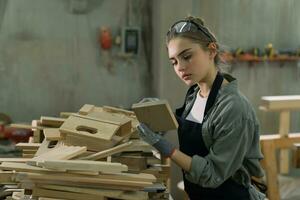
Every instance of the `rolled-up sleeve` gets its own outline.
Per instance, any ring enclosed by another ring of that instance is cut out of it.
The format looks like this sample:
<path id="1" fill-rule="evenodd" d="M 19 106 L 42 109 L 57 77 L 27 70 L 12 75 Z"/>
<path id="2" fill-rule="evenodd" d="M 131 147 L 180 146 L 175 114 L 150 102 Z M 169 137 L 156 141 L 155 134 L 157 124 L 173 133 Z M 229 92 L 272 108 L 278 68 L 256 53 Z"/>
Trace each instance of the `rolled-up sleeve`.
<path id="1" fill-rule="evenodd" d="M 252 120 L 246 118 L 238 114 L 232 117 L 233 112 L 227 116 L 225 115 L 222 122 L 217 123 L 214 128 L 214 142 L 210 148 L 207 156 L 203 157 L 196 155 L 193 156 L 190 171 L 185 173 L 185 177 L 191 182 L 201 185 L 202 187 L 215 188 L 222 184 L 226 180 L 234 174 L 242 165 L 243 161 L 251 143 L 253 136 L 255 125 Z"/>

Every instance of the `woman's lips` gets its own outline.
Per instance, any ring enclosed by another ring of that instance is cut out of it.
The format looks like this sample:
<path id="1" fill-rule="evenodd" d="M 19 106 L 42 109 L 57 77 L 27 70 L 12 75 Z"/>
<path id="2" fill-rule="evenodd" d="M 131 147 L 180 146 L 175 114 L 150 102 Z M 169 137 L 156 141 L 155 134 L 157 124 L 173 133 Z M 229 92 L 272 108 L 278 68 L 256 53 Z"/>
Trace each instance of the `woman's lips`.
<path id="1" fill-rule="evenodd" d="M 192 74 L 183 74 L 182 77 L 182 79 L 186 80 L 190 79 L 191 75 Z"/>

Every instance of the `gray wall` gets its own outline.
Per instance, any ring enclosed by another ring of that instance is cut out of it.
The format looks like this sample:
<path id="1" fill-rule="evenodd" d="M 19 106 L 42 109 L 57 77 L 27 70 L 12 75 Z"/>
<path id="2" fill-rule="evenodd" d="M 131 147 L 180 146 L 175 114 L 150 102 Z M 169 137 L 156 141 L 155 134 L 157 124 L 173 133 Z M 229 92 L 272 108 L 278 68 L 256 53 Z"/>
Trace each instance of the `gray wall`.
<path id="1" fill-rule="evenodd" d="M 217 36 L 221 44 L 228 48 L 235 48 L 240 47 L 248 49 L 255 47 L 263 48 L 269 42 L 273 43 L 274 47 L 279 49 L 300 47 L 300 1 L 294 0 L 263 0 L 232 0 L 228 1 L 216 0 L 189 0 L 185 1 L 175 0 L 166 0 L 162 1 L 156 0 L 154 4 L 153 24 L 155 24 L 153 33 L 154 44 L 153 51 L 154 83 L 156 83 L 156 95 L 162 98 L 168 99 L 174 109 L 183 103 L 183 98 L 187 88 L 177 77 L 169 63 L 165 46 L 164 38 L 169 26 L 173 24 L 176 20 L 184 17 L 189 14 L 196 15 L 202 17 L 210 28 Z M 276 95 L 291 95 L 300 94 L 300 65 L 296 62 L 287 62 L 281 63 L 275 62 L 249 63 L 232 63 L 231 67 L 229 71 L 238 79 L 240 90 L 248 97 L 255 108 L 261 124 L 261 134 L 273 133 L 277 133 L 278 129 L 278 113 L 264 113 L 258 109 L 261 96 Z M 174 165 L 172 167 L 172 192 L 176 199 L 181 199 L 181 195 L 176 188 L 176 184 L 181 178 L 180 173 L 180 169 Z M 295 112 L 292 115 L 291 132 L 300 131 L 300 114 Z M 176 133 L 171 133 L 166 137 L 177 144 L 177 138 Z"/>
<path id="2" fill-rule="evenodd" d="M 98 42 L 99 28 L 103 26 L 109 26 L 114 36 L 120 33 L 122 27 L 128 25 L 151 28 L 148 23 L 150 15 L 149 2 L 132 0 L 125 1 L 113 0 L 88 0 L 87 12 L 83 14 L 72 14 L 70 10 L 70 0 L 28 0 L 24 1 L 14 0 L 0 0 L 0 112 L 8 113 L 14 121 L 29 121 L 43 115 L 54 116 L 63 111 L 77 111 L 83 104 L 88 103 L 98 105 L 106 105 L 119 106 L 127 108 L 142 97 L 148 95 L 150 91 L 149 67 L 147 58 L 151 58 L 151 54 L 146 56 L 144 49 L 150 49 L 142 43 L 140 55 L 135 58 L 125 59 L 116 55 L 121 52 L 119 46 L 114 46 L 111 55 L 108 59 L 112 59 L 114 74 L 109 73 L 105 68 L 106 58 L 100 50 Z M 147 45 L 152 41 L 147 39 Z"/>

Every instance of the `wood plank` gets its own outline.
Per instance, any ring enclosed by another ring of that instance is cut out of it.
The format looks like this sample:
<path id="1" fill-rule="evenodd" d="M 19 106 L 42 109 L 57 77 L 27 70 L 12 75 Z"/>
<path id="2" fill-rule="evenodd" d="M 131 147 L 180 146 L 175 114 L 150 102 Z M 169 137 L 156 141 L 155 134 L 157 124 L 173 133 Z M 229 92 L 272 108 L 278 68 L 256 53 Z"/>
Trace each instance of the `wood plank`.
<path id="1" fill-rule="evenodd" d="M 264 156 L 263 163 L 263 165 L 265 169 L 267 181 L 267 186 L 268 188 L 267 193 L 268 199 L 277 200 L 281 199 L 280 198 L 279 191 L 279 187 L 277 177 L 278 173 L 277 166 L 277 162 L 275 152 L 276 147 L 274 142 L 270 141 L 271 142 L 263 143 L 262 146 L 262 152 Z"/>
<path id="2" fill-rule="evenodd" d="M 98 138 L 97 139 L 81 136 L 72 135 L 66 134 L 65 139 L 64 141 L 63 139 L 64 144 L 69 145 L 78 146 L 76 145 L 86 146 L 89 151 L 102 151 L 111 148 L 116 144 L 120 141 L 119 140 L 115 140 L 113 136 L 113 139 L 109 141 Z"/>
<path id="3" fill-rule="evenodd" d="M 93 154 L 83 158 L 80 159 L 85 160 L 98 160 L 102 158 L 104 158 L 108 156 L 110 156 L 114 154 L 119 153 L 123 151 L 133 144 L 130 140 L 129 142 L 122 144 L 106 150 Z"/>
<path id="4" fill-rule="evenodd" d="M 105 200 L 105 198 L 101 196 L 93 195 L 89 194 L 85 194 L 69 192 L 59 191 L 55 190 L 51 190 L 39 188 L 34 188 L 32 191 L 32 195 L 35 197 L 46 197 L 55 198 L 59 198 L 63 197 L 64 199 L 77 200 L 96 200 L 94 199 L 101 200 Z"/>
<path id="5" fill-rule="evenodd" d="M 16 146 L 17 149 L 32 149 L 37 150 L 41 145 L 41 143 L 17 143 Z"/>
<path id="6" fill-rule="evenodd" d="M 60 112 L 60 118 L 67 118 L 73 114 L 77 114 L 78 113 L 70 112 Z"/>
<path id="7" fill-rule="evenodd" d="M 139 121 L 146 124 L 154 131 L 167 131 L 171 130 L 176 129 L 178 128 L 178 124 L 176 119 L 170 107 L 170 106 L 166 100 L 161 100 L 159 101 L 149 102 L 134 104 L 133 103 L 132 108 L 136 115 Z"/>
<path id="8" fill-rule="evenodd" d="M 55 160 L 67 160 L 75 157 L 85 152 L 86 152 L 87 148 L 86 147 L 72 146 L 61 146 L 57 148 L 56 148 L 38 156 L 31 159 L 31 160 L 27 162 L 27 164 L 35 166 L 35 165 L 39 165 L 39 162 L 43 162 L 43 161 L 52 159 Z"/>
<path id="9" fill-rule="evenodd" d="M 9 171 L 0 171 L 0 183 L 3 184 L 12 183 L 14 182 L 12 178 L 14 176 L 15 172 Z"/>
<path id="10" fill-rule="evenodd" d="M 0 163 L 5 162 L 14 162 L 21 163 L 25 163 L 29 160 L 31 159 L 25 158 L 0 158 Z"/>
<path id="11" fill-rule="evenodd" d="M 290 132 L 289 137 L 285 138 L 281 138 L 279 134 L 265 135 L 261 135 L 260 137 L 260 141 L 262 145 L 265 143 L 270 143 L 270 142 L 274 143 L 275 148 L 281 149 L 285 149 L 293 147 L 293 144 L 296 143 L 300 143 L 300 133 L 291 133 Z"/>
<path id="12" fill-rule="evenodd" d="M 99 178 L 96 176 L 67 176 L 56 174 L 44 174 L 30 173 L 26 173 L 20 172 L 22 173 L 16 173 L 16 181 L 21 181 L 32 180 L 33 182 L 38 181 L 45 181 L 49 182 L 53 181 L 58 182 L 63 182 L 67 183 L 68 182 L 80 184 L 86 184 L 86 186 L 91 185 L 98 185 L 96 184 L 104 185 L 125 186 L 134 187 L 137 189 L 142 189 L 145 187 L 153 185 L 153 183 L 152 182 L 140 181 L 120 180 L 107 179 L 103 178 Z"/>
<path id="13" fill-rule="evenodd" d="M 261 99 L 261 105 L 260 109 L 268 111 L 279 110 L 296 110 L 300 109 L 300 95 L 289 95 L 285 96 L 263 96 Z"/>
<path id="14" fill-rule="evenodd" d="M 99 195 L 102 195 L 106 197 L 112 198 L 134 200 L 147 200 L 148 198 L 148 194 L 147 192 L 139 191 L 126 191 L 118 190 L 102 189 L 96 188 L 98 189 L 91 188 L 71 187 L 67 186 L 49 185 L 39 185 L 40 188 L 55 190 L 61 191 L 65 191 L 79 193 Z"/>
<path id="15" fill-rule="evenodd" d="M 66 119 L 64 118 L 53 117 L 41 116 L 40 121 L 41 119 L 41 124 L 44 126 L 48 126 L 58 128 L 64 123 Z"/>
<path id="16" fill-rule="evenodd" d="M 282 110 L 280 113 L 279 124 L 279 133 L 281 137 L 288 137 L 290 126 L 290 111 L 286 110 Z M 281 174 L 288 174 L 289 172 L 289 171 L 290 151 L 289 149 L 282 149 L 281 151 L 280 149 L 279 170 Z"/>
<path id="17" fill-rule="evenodd" d="M 19 124 L 13 123 L 8 126 L 10 127 L 20 129 L 31 129 L 29 130 L 33 129 L 37 129 L 42 130 L 47 127 L 38 126 L 34 126 L 27 124 Z"/>
<path id="18" fill-rule="evenodd" d="M 45 139 L 49 141 L 56 141 L 63 140 L 63 138 L 58 128 L 46 128 L 48 129 L 44 129 L 43 134 L 44 132 Z"/>
<path id="19" fill-rule="evenodd" d="M 86 161 L 80 160 L 46 160 L 38 164 L 41 166 L 48 169 L 63 171 L 73 170 L 82 171 L 91 171 L 105 173 L 119 173 L 124 172 L 128 170 L 128 167 L 125 165 L 120 164 L 122 163 L 112 163 L 99 161 L 95 161 L 85 160 Z"/>

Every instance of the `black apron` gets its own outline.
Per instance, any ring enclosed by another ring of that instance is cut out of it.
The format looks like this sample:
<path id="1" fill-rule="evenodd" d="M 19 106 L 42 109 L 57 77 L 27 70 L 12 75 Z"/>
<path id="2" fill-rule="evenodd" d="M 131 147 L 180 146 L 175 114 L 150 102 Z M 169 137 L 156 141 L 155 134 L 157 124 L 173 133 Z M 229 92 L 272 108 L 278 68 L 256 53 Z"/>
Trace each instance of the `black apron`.
<path id="1" fill-rule="evenodd" d="M 188 91 L 184 105 L 180 108 L 176 110 L 176 118 L 179 124 L 178 132 L 178 136 L 180 148 L 182 152 L 192 157 L 194 155 L 198 155 L 204 158 L 209 152 L 204 143 L 202 136 L 202 124 L 190 121 L 185 119 L 187 115 L 191 109 L 194 102 L 196 98 L 194 97 L 188 109 L 186 108 L 187 104 L 187 98 L 191 98 L 189 93 L 193 92 L 191 87 L 189 91 Z M 185 190 L 191 200 L 249 200 L 249 194 L 248 189 L 241 185 L 236 182 L 230 178 L 218 187 L 216 188 L 206 188 L 196 184 L 190 182 L 186 179 L 183 170 L 183 177 Z M 218 73 L 213 83 L 212 88 L 207 101 L 204 114 L 203 122 L 207 116 L 206 115 L 209 110 L 213 105 L 216 99 L 219 90 L 222 84 L 224 78 L 221 73 Z"/>

